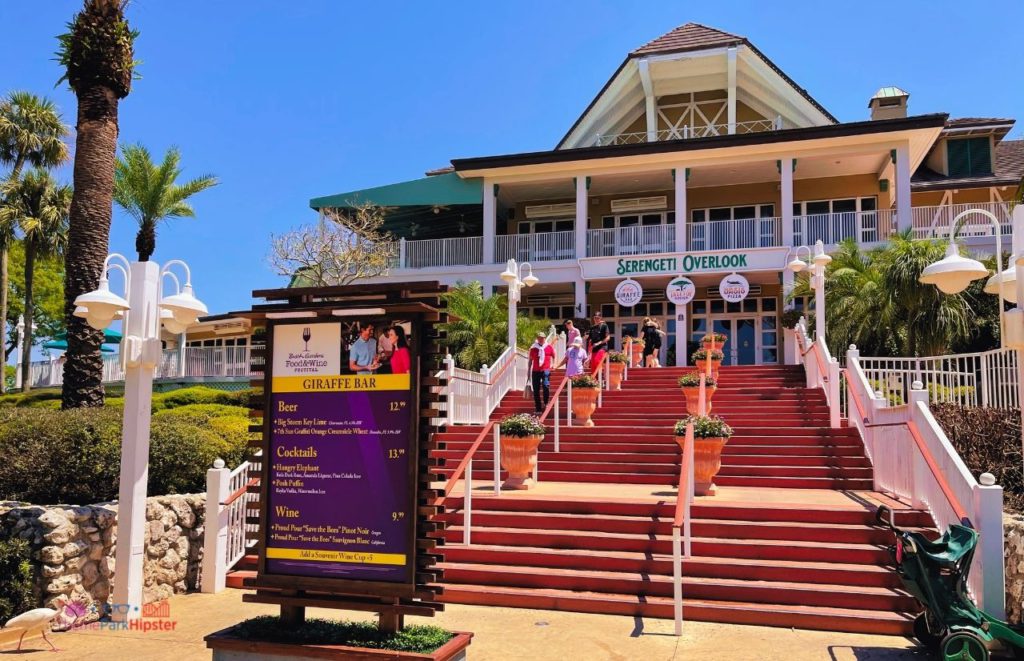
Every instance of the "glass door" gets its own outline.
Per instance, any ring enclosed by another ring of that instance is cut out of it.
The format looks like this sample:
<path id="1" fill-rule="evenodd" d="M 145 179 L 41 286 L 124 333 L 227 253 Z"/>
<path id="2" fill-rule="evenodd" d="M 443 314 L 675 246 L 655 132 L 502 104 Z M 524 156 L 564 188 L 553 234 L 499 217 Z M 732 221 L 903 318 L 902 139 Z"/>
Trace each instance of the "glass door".
<path id="1" fill-rule="evenodd" d="M 757 364 L 757 331 L 756 319 L 752 317 L 746 318 L 733 318 L 717 319 L 713 320 L 714 332 L 724 334 L 729 338 L 723 351 L 724 355 L 722 365 L 726 366 L 737 365 L 752 365 Z"/>

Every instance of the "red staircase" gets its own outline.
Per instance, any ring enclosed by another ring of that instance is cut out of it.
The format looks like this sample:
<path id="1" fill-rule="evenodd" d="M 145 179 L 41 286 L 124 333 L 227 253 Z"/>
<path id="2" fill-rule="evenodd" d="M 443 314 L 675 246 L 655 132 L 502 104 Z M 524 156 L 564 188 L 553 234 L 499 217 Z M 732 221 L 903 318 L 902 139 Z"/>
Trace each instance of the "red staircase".
<path id="1" fill-rule="evenodd" d="M 805 389 L 801 367 L 723 367 L 712 410 L 734 427 L 716 484 L 722 487 L 754 487 L 719 497 L 698 499 L 692 510 L 693 558 L 683 562 L 686 619 L 858 632 L 905 634 L 910 631 L 915 601 L 900 589 L 885 549 L 893 535 L 874 524 L 874 502 L 885 497 L 872 493 L 872 470 L 855 429 L 829 429 L 828 409 L 822 393 Z M 621 391 L 606 392 L 592 428 L 562 428 L 559 453 L 555 453 L 550 431 L 539 455 L 539 482 L 594 483 L 592 490 L 576 488 L 573 495 L 506 494 L 497 499 L 482 492 L 473 498 L 472 546 L 463 546 L 461 498 L 449 498 L 444 518 L 444 602 L 664 617 L 672 617 L 671 527 L 680 454 L 672 434 L 674 423 L 684 415 L 685 405 L 675 381 L 683 369 L 632 369 Z M 450 475 L 480 432 L 481 426 L 458 426 L 438 435 L 434 456 L 445 459 L 444 475 Z M 665 485 L 663 500 L 616 495 L 616 484 Z M 494 419 L 513 412 L 532 411 L 532 401 L 512 392 L 495 412 Z M 477 479 L 486 479 L 494 449 L 488 438 L 476 454 Z M 903 511 L 900 525 L 926 527 L 932 523 L 924 512 Z"/>

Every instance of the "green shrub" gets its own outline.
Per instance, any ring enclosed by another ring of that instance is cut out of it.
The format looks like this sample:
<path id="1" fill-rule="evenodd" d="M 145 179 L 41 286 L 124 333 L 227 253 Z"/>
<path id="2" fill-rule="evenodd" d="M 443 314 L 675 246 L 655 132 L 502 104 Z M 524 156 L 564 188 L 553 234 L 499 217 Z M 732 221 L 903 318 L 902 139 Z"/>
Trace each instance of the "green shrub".
<path id="1" fill-rule="evenodd" d="M 38 406 L 42 403 L 55 401 L 59 404 L 61 397 L 61 389 L 46 388 L 48 389 L 31 390 L 27 393 L 18 392 L 0 396 L 0 407 L 31 407 Z"/>
<path id="2" fill-rule="evenodd" d="M 153 395 L 152 407 L 154 411 L 196 404 L 215 404 L 232 405 L 237 398 L 233 399 L 233 393 L 204 386 L 196 386 Z"/>
<path id="3" fill-rule="evenodd" d="M 628 359 L 624 352 L 616 351 L 609 351 L 606 355 L 607 362 L 612 363 L 627 363 Z"/>
<path id="4" fill-rule="evenodd" d="M 585 373 L 571 377 L 570 381 L 572 386 L 574 389 L 583 388 L 585 389 L 590 388 L 599 388 L 600 386 L 599 382 L 590 374 Z"/>
<path id="5" fill-rule="evenodd" d="M 386 633 L 379 630 L 375 623 L 337 621 L 315 618 L 307 619 L 299 628 L 284 626 L 276 616 L 261 616 L 241 622 L 233 628 L 232 634 L 246 640 L 311 645 L 341 645 L 424 654 L 430 654 L 451 640 L 453 633 L 435 626 L 427 625 L 413 625 L 404 627 L 396 633 Z"/>
<path id="6" fill-rule="evenodd" d="M 694 426 L 694 438 L 730 438 L 733 434 L 733 429 L 723 421 L 720 417 L 714 416 L 689 416 L 686 418 L 678 421 L 675 426 L 675 434 L 678 436 L 684 436 L 686 432 L 686 426 L 692 422 Z"/>
<path id="7" fill-rule="evenodd" d="M 525 437 L 538 435 L 542 436 L 545 435 L 545 428 L 540 422 L 538 417 L 525 413 L 508 415 L 502 418 L 499 424 L 500 432 L 502 435 L 514 437 Z"/>
<path id="8" fill-rule="evenodd" d="M 153 413 L 153 419 L 179 419 L 204 424 L 214 418 L 227 417 L 248 417 L 248 410 L 238 406 L 222 404 L 192 404 L 160 410 Z"/>
<path id="9" fill-rule="evenodd" d="M 16 538 L 0 541 L 0 622 L 5 622 L 12 617 L 35 607 L 36 603 L 33 596 L 29 546 L 27 542 Z"/>
<path id="10" fill-rule="evenodd" d="M 205 491 L 205 474 L 217 458 L 223 458 L 228 466 L 238 465 L 244 455 L 246 444 L 244 436 L 233 441 L 223 438 L 214 429 L 169 418 L 154 419 L 151 430 L 149 484 L 148 491 L 150 495 L 199 492 Z"/>
<path id="11" fill-rule="evenodd" d="M 699 387 L 702 373 L 698 372 L 690 372 L 680 376 L 677 380 L 677 385 L 681 387 Z M 705 385 L 711 387 L 716 385 L 715 379 L 709 375 L 705 375 Z"/>

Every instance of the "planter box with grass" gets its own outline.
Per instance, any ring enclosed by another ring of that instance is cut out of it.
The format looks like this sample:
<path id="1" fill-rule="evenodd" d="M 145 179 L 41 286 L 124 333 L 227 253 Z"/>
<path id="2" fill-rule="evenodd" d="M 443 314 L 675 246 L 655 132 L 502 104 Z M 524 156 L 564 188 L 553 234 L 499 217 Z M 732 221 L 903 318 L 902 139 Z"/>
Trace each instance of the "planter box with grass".
<path id="1" fill-rule="evenodd" d="M 458 661 L 465 658 L 473 633 L 449 632 L 434 626 L 408 626 L 396 633 L 383 633 L 372 622 L 345 622 L 310 618 L 297 628 L 290 628 L 282 624 L 278 617 L 262 615 L 204 637 L 207 647 L 213 651 L 213 661 L 238 661 L 256 659 L 267 661 L 288 661 L 302 659 L 339 659 L 373 661 Z"/>

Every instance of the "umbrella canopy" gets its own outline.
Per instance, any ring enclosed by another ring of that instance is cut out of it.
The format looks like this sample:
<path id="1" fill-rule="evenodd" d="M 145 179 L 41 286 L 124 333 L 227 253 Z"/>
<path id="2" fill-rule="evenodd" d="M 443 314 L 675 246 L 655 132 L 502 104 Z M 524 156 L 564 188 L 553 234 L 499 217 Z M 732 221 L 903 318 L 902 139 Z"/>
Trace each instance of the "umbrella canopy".
<path id="1" fill-rule="evenodd" d="M 55 350 L 66 351 L 68 347 L 66 339 L 55 339 L 43 344 L 41 348 Z M 106 353 L 114 353 L 115 349 L 105 346 L 101 346 L 101 352 Z"/>
<path id="2" fill-rule="evenodd" d="M 108 328 L 104 330 L 104 337 L 103 344 L 119 344 L 122 339 L 122 335 L 120 332 Z M 64 342 L 65 344 L 63 348 L 66 349 L 66 343 L 67 335 L 66 332 L 60 333 L 55 336 L 54 341 Z"/>

